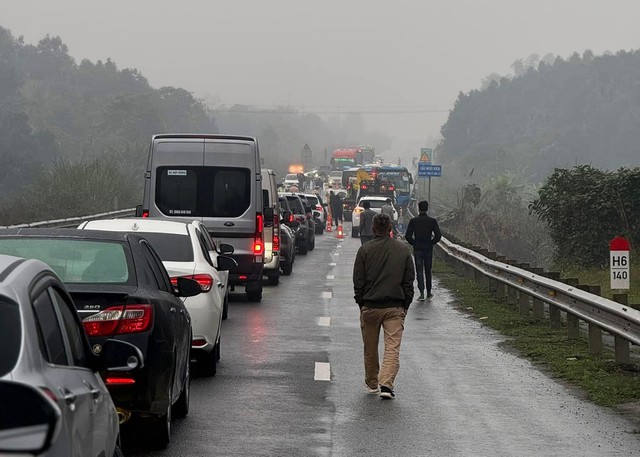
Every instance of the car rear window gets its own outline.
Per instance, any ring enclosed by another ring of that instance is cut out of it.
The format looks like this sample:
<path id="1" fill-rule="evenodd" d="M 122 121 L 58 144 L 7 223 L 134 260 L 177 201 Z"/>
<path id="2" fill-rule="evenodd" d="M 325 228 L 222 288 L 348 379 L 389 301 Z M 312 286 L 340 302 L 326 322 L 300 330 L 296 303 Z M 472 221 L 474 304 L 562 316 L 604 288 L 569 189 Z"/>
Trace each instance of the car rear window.
<path id="1" fill-rule="evenodd" d="M 318 200 L 316 197 L 308 196 L 306 198 L 309 203 L 310 203 L 312 207 L 315 207 L 317 204 L 318 206 Z"/>
<path id="2" fill-rule="evenodd" d="M 130 253 L 124 244 L 118 242 L 75 239 L 23 237 L 19 238 L 0 238 L 0 253 L 20 257 L 38 259 L 48 264 L 58 275 L 64 283 L 101 283 L 134 285 L 135 281 Z"/>
<path id="3" fill-rule="evenodd" d="M 150 232 L 140 233 L 136 232 L 150 242 L 162 261 L 185 262 L 192 262 L 194 259 L 193 249 L 190 237 L 187 235 L 159 233 L 148 233 Z"/>
<path id="4" fill-rule="evenodd" d="M 21 347 L 21 339 L 22 331 L 19 308 L 17 304 L 0 297 L 0 321 L 3 329 L 0 333 L 0 377 L 4 376 L 13 369 L 17 361 Z"/>
<path id="5" fill-rule="evenodd" d="M 297 214 L 303 214 L 304 212 L 304 207 L 303 209 L 302 203 L 299 197 L 293 196 L 286 196 L 287 200 L 292 213 Z"/>
<path id="6" fill-rule="evenodd" d="M 249 209 L 251 202 L 251 173 L 249 168 L 197 166 L 166 166 L 157 168 L 156 187 L 156 204 L 162 213 L 169 216 L 226 217 L 239 217 Z"/>
<path id="7" fill-rule="evenodd" d="M 360 202 L 360 206 L 362 206 L 362 204 L 364 201 L 368 201 L 370 204 L 372 209 L 373 208 L 380 209 L 385 203 L 385 201 L 377 200 L 364 200 Z"/>

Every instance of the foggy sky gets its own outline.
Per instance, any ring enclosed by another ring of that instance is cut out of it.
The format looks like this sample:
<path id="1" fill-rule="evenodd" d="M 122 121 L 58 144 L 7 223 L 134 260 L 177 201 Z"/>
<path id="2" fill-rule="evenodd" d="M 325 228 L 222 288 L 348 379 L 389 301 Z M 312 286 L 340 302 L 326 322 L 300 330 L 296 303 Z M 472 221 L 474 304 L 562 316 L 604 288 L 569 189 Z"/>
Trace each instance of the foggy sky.
<path id="1" fill-rule="evenodd" d="M 308 112 L 385 111 L 441 111 L 421 114 L 365 115 L 366 125 L 396 138 L 398 149 L 424 143 L 429 136 L 437 136 L 458 93 L 479 87 L 482 78 L 493 72 L 509 75 L 513 61 L 534 53 L 568 55 L 590 49 L 599 54 L 606 50 L 616 51 L 640 48 L 640 0 L 400 0 L 392 1 L 370 0 L 193 0 L 174 1 L 162 0 L 0 0 L 0 24 L 33 45 L 46 34 L 60 35 L 77 61 L 112 58 L 120 68 L 131 67 L 139 69 L 155 87 L 170 85 L 186 88 L 196 95 L 228 104 L 287 105 L 302 107 Z"/>

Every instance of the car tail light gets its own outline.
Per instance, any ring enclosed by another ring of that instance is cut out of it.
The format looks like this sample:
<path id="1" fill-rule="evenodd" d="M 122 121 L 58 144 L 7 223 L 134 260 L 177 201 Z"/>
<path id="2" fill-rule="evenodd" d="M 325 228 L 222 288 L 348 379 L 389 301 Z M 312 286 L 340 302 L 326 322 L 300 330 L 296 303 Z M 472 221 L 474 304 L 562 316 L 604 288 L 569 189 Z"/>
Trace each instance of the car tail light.
<path id="1" fill-rule="evenodd" d="M 207 343 L 206 339 L 202 338 L 192 339 L 192 347 L 202 347 L 207 345 Z"/>
<path id="2" fill-rule="evenodd" d="M 143 218 L 148 218 L 150 214 L 149 211 L 150 210 L 143 210 L 142 215 Z"/>
<path id="3" fill-rule="evenodd" d="M 264 224 L 263 215 L 258 213 L 256 216 L 256 229 L 254 237 L 254 244 L 253 251 L 254 255 L 259 255 L 263 254 L 264 250 L 263 232 L 263 228 Z"/>
<path id="4" fill-rule="evenodd" d="M 354 212 L 358 214 L 363 212 L 364 210 L 365 209 L 361 208 L 358 207 L 354 209 Z"/>
<path id="5" fill-rule="evenodd" d="M 318 204 L 316 206 L 316 210 L 318 211 L 322 211 L 323 207 L 322 209 L 322 205 Z"/>
<path id="6" fill-rule="evenodd" d="M 239 275 L 239 279 L 242 280 L 246 280 L 247 278 L 247 276 L 245 275 Z"/>
<path id="7" fill-rule="evenodd" d="M 387 188 L 391 191 L 395 190 L 395 187 L 393 186 L 389 186 L 389 188 Z"/>
<path id="8" fill-rule="evenodd" d="M 85 331 L 89 337 L 100 336 L 107 336 L 117 334 L 126 334 L 143 332 L 149 329 L 153 321 L 153 307 L 149 304 L 135 304 L 137 305 L 118 306 L 106 308 L 98 313 L 88 317 L 83 320 L 83 324 Z"/>
<path id="9" fill-rule="evenodd" d="M 288 222 L 293 222 L 294 220 L 294 216 L 295 215 L 291 214 L 290 213 Z"/>
<path id="10" fill-rule="evenodd" d="M 366 184 L 362 184 L 361 187 L 361 189 L 365 190 L 367 189 L 367 185 Z"/>
<path id="11" fill-rule="evenodd" d="M 49 388 L 42 386 L 40 388 L 48 398 L 57 403 L 58 399 L 54 392 L 52 392 Z"/>
<path id="12" fill-rule="evenodd" d="M 119 377 L 107 377 L 105 380 L 105 384 L 108 385 L 130 385 L 135 384 L 135 379 L 133 378 Z"/>
<path id="13" fill-rule="evenodd" d="M 273 237 L 272 246 L 272 250 L 275 251 L 279 251 L 280 239 L 279 235 L 278 235 L 274 233 Z"/>
<path id="14" fill-rule="evenodd" d="M 207 274 L 197 274 L 193 275 L 180 276 L 185 278 L 195 280 L 200 286 L 202 292 L 207 292 L 212 289 L 213 281 L 213 277 Z M 178 283 L 178 277 L 171 277 L 171 283 L 173 287 L 177 287 Z"/>

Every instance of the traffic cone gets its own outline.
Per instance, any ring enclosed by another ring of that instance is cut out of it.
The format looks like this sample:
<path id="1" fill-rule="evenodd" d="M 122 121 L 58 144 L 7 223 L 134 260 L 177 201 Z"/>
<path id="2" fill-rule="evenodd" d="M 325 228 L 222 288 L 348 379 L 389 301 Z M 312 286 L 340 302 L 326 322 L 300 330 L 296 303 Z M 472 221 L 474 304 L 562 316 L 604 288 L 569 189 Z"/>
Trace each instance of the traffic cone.
<path id="1" fill-rule="evenodd" d="M 332 222 L 331 212 L 328 212 L 327 217 L 327 221 L 325 231 L 330 232 L 332 231 Z"/>
<path id="2" fill-rule="evenodd" d="M 344 237 L 343 227 L 341 223 L 338 227 L 337 233 L 336 236 L 339 239 L 343 239 Z"/>

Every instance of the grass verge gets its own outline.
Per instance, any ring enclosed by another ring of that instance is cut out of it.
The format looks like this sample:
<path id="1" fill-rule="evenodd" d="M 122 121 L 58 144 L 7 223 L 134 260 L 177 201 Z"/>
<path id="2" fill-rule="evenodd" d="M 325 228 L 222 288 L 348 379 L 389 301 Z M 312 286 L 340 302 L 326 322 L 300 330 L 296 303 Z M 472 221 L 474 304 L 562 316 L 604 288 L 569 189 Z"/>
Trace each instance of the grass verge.
<path id="1" fill-rule="evenodd" d="M 445 287 L 453 292 L 461 309 L 474 315 L 486 325 L 507 336 L 505 346 L 515 349 L 524 356 L 545 369 L 554 377 L 580 388 L 588 399 L 599 405 L 612 406 L 640 402 L 640 367 L 633 365 L 624 366 L 616 363 L 613 351 L 605 347 L 603 354 L 597 357 L 590 355 L 586 338 L 571 340 L 567 338 L 566 327 L 550 328 L 549 320 L 520 315 L 516 307 L 496 300 L 490 292 L 473 281 L 456 275 L 453 269 L 441 260 L 434 258 L 433 272 Z"/>
<path id="2" fill-rule="evenodd" d="M 610 289 L 611 282 L 610 277 L 610 268 L 593 268 L 587 269 L 579 267 L 566 266 L 561 268 L 561 277 L 565 278 L 572 277 L 579 278 L 580 284 L 593 285 L 600 285 L 602 296 L 607 298 L 612 299 L 614 291 Z M 616 291 L 614 292 L 619 292 L 628 293 L 629 297 L 629 304 L 634 306 L 636 309 L 640 309 L 640 277 L 637 273 L 640 269 L 640 263 L 636 262 L 631 264 L 630 269 L 630 290 Z"/>

